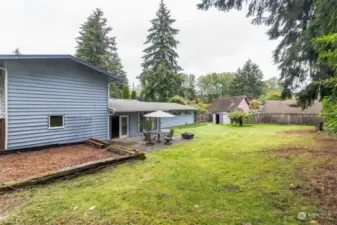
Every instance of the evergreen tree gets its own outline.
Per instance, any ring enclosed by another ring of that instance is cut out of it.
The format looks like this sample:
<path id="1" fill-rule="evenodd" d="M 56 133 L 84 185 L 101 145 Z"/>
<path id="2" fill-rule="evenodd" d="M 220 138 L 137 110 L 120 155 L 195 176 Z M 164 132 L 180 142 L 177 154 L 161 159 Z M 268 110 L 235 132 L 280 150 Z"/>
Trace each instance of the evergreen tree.
<path id="1" fill-rule="evenodd" d="M 120 77 L 119 81 L 115 81 L 117 85 L 111 85 L 110 87 L 111 93 L 111 97 L 119 97 L 118 93 L 120 93 L 123 88 L 128 82 L 127 77 L 122 65 L 121 60 L 117 52 L 116 42 L 116 38 L 109 35 L 112 30 L 110 26 L 107 25 L 107 21 L 102 10 L 98 8 L 87 18 L 87 21 L 80 26 L 80 35 L 77 39 L 76 57 L 84 61 L 92 64 L 96 66 Z M 111 89 L 117 87 L 119 91 Z"/>
<path id="2" fill-rule="evenodd" d="M 137 94 L 136 90 L 133 90 L 131 96 L 132 99 L 137 99 Z"/>
<path id="3" fill-rule="evenodd" d="M 262 80 L 263 78 L 263 72 L 260 70 L 258 65 L 254 63 L 250 60 L 248 60 L 243 67 L 244 68 L 239 68 L 234 79 L 231 83 L 230 90 L 231 95 L 235 96 L 242 95 L 246 95 L 248 99 L 258 99 L 263 92 L 264 84 Z"/>
<path id="4" fill-rule="evenodd" d="M 274 52 L 274 60 L 279 66 L 284 87 L 283 88 L 282 97 L 290 97 L 293 91 L 300 88 L 302 89 L 298 94 L 297 98 L 299 104 L 305 107 L 311 104 L 318 96 L 322 97 L 331 95 L 331 89 L 319 86 L 319 81 L 328 79 L 334 75 L 334 71 L 331 66 L 323 63 L 317 66 L 318 53 L 314 51 L 312 44 L 312 40 L 317 37 L 337 31 L 337 1 L 329 0 L 281 0 L 277 1 L 271 0 L 249 0 L 245 1 L 239 0 L 202 0 L 198 7 L 200 9 L 207 10 L 213 6 L 222 11 L 227 12 L 233 9 L 240 10 L 247 6 L 248 10 L 247 17 L 253 17 L 252 23 L 258 25 L 265 25 L 269 27 L 267 34 L 271 40 L 281 40 Z M 307 80 L 312 80 L 307 85 L 303 85 Z"/>
<path id="5" fill-rule="evenodd" d="M 186 91 L 186 98 L 189 100 L 196 100 L 196 79 L 195 75 L 192 74 L 188 75 L 188 76 Z"/>
<path id="6" fill-rule="evenodd" d="M 159 9 L 156 14 L 156 18 L 151 21 L 152 27 L 148 30 L 149 34 L 145 43 L 147 46 L 144 52 L 144 57 L 143 55 L 144 62 L 142 63 L 143 71 L 139 78 L 140 78 L 141 83 L 144 95 L 147 100 L 152 100 L 167 101 L 175 95 L 177 89 L 180 89 L 183 81 L 181 76 L 178 73 L 181 69 L 177 62 L 178 56 L 176 49 L 179 42 L 174 38 L 178 34 L 179 30 L 173 28 L 172 26 L 175 20 L 171 18 L 170 12 L 162 0 L 159 7 Z"/>
<path id="7" fill-rule="evenodd" d="M 112 82 L 109 84 L 110 94 L 110 98 L 112 98 L 121 99 L 123 96 L 123 92 L 122 90 L 124 89 L 120 89 L 119 84 L 118 86 L 117 82 Z"/>
<path id="8" fill-rule="evenodd" d="M 190 100 L 195 100 L 196 98 L 196 82 L 195 75 L 191 74 L 190 75 L 184 74 L 183 73 L 179 75 L 182 77 L 183 83 L 180 91 L 176 90 L 177 95 L 178 94 L 185 99 Z"/>
<path id="9" fill-rule="evenodd" d="M 123 99 L 129 99 L 130 97 L 130 93 L 128 85 L 125 85 L 123 88 Z"/>
<path id="10" fill-rule="evenodd" d="M 19 49 L 20 48 L 16 48 L 13 52 L 14 55 L 21 55 L 21 53 Z"/>
<path id="11" fill-rule="evenodd" d="M 125 85 L 128 85 L 128 82 L 127 75 L 121 62 L 121 60 L 117 52 L 113 52 L 111 58 L 109 61 L 110 63 L 110 70 L 115 72 L 110 72 L 117 75 L 119 79 L 118 80 L 113 82 L 114 84 L 115 82 L 117 86 L 120 91 L 122 90 Z"/>

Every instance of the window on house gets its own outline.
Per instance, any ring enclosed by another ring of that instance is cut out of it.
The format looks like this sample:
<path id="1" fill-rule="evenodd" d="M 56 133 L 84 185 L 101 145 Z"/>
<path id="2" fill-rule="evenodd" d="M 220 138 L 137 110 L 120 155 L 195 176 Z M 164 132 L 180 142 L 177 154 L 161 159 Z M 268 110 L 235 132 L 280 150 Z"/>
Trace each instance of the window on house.
<path id="1" fill-rule="evenodd" d="M 62 115 L 51 115 L 53 116 L 49 116 L 49 128 L 63 128 L 64 126 L 64 116 Z"/>
<path id="2" fill-rule="evenodd" d="M 138 130 L 139 132 L 143 132 L 145 130 L 156 130 L 157 128 L 157 119 L 155 118 L 147 118 L 142 115 L 146 114 L 148 113 L 139 113 L 139 121 Z"/>

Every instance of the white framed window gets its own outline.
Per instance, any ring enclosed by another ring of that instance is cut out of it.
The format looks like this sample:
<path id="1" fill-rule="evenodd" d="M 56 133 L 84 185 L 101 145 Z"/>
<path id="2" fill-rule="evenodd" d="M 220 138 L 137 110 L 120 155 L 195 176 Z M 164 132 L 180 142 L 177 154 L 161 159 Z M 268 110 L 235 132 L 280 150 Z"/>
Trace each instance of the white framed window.
<path id="1" fill-rule="evenodd" d="M 49 115 L 49 129 L 53 129 L 64 128 L 64 115 Z"/>

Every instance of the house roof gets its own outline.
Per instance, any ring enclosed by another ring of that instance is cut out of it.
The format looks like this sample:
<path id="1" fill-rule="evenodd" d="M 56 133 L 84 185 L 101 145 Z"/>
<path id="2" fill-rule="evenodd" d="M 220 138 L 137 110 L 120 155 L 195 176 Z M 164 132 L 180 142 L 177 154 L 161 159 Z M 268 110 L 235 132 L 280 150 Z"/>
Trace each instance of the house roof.
<path id="1" fill-rule="evenodd" d="M 301 107 L 296 107 L 296 100 L 276 101 L 277 100 L 273 101 L 269 100 L 271 101 L 266 101 L 263 108 L 262 113 L 286 114 L 318 114 L 321 112 L 322 108 L 322 103 L 317 101 L 316 101 L 309 107 L 304 110 L 303 111 Z"/>
<path id="2" fill-rule="evenodd" d="M 150 112 L 158 110 L 166 111 L 175 110 L 196 110 L 195 108 L 187 105 L 183 105 L 175 103 L 152 102 L 144 102 L 136 100 L 114 99 L 110 99 L 109 102 L 109 109 L 114 111 L 115 112 Z"/>
<path id="3" fill-rule="evenodd" d="M 221 97 L 216 100 L 211 106 L 208 110 L 209 113 L 224 112 L 229 112 L 237 108 L 241 102 L 241 101 L 245 99 L 248 105 L 248 98 L 247 100 L 246 96 L 229 96 L 227 97 Z"/>
<path id="4" fill-rule="evenodd" d="M 89 63 L 81 60 L 71 55 L 0 55 L 0 60 L 13 60 L 32 59 L 42 59 L 40 60 L 47 59 L 69 59 L 74 61 L 77 63 L 81 64 L 94 70 L 96 70 L 95 71 L 108 76 L 114 79 L 119 79 L 118 76 L 112 74 Z"/>

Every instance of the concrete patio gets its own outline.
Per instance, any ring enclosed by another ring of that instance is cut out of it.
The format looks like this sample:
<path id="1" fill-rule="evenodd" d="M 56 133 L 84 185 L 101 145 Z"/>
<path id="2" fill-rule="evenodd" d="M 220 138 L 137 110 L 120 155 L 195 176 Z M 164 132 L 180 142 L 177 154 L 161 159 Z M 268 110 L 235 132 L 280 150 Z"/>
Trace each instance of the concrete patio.
<path id="1" fill-rule="evenodd" d="M 180 137 L 182 136 L 174 136 L 173 138 L 172 145 L 164 145 L 165 142 L 162 138 L 161 143 L 157 143 L 156 139 L 152 141 L 154 145 L 150 146 L 146 146 L 147 141 L 144 141 L 144 137 L 142 136 L 138 136 L 140 137 L 132 137 L 128 138 L 116 139 L 111 140 L 111 144 L 117 144 L 126 147 L 134 148 L 144 152 L 146 153 L 150 153 L 155 151 L 158 150 L 170 147 L 181 143 L 188 142 L 192 141 L 197 139 L 187 140 Z"/>

